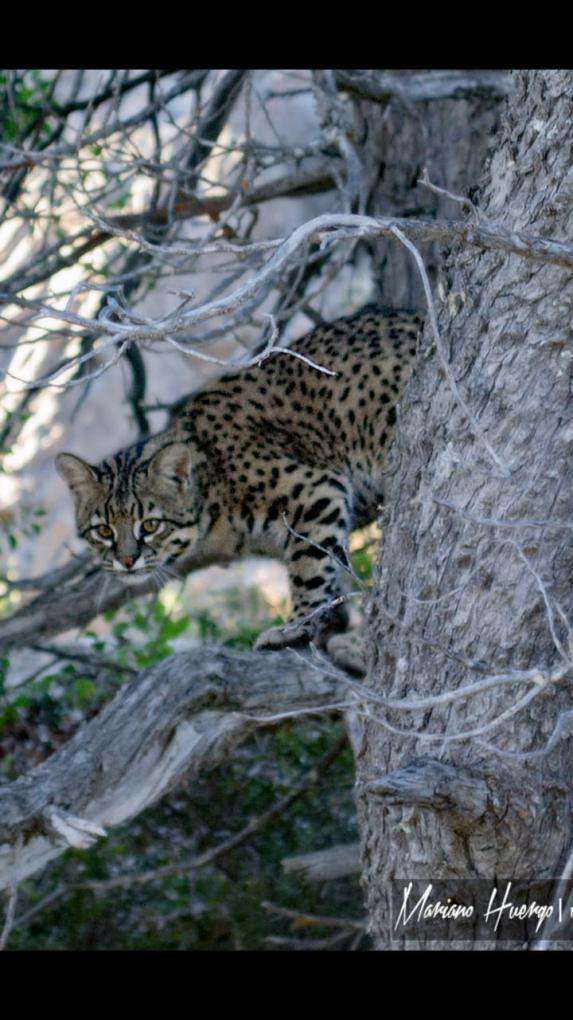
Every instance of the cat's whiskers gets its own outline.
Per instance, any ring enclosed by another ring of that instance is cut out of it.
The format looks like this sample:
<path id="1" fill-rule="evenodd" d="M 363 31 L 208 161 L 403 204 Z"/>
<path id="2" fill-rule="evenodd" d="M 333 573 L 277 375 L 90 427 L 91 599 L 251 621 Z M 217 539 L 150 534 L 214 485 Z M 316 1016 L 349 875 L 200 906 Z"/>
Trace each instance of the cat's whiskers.
<path id="1" fill-rule="evenodd" d="M 159 590 L 167 583 L 171 580 L 169 573 L 163 565 L 158 563 L 155 568 L 153 573 L 154 577 L 158 580 L 159 584 Z"/>

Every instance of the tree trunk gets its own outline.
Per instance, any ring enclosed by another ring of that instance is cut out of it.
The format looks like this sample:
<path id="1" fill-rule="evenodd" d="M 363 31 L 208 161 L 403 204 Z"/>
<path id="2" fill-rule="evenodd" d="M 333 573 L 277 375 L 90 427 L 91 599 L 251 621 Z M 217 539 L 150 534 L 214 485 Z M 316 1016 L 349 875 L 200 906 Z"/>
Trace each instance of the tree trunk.
<path id="1" fill-rule="evenodd" d="M 452 193 L 466 195 L 479 179 L 485 162 L 489 138 L 499 119 L 502 97 L 510 84 L 509 76 L 499 75 L 500 89 L 488 78 L 486 88 L 478 74 L 468 74 L 468 90 L 453 89 L 441 95 L 430 88 L 439 72 L 428 74 L 428 86 L 417 96 L 411 85 L 424 77 L 406 71 L 393 76 L 404 89 L 382 97 L 376 102 L 361 97 L 355 100 L 355 135 L 359 139 L 367 213 L 377 216 L 459 218 L 460 206 L 446 195 L 435 193 L 419 183 L 426 171 L 431 182 Z M 391 241 L 382 241 L 372 246 L 375 301 L 384 306 L 415 309 L 425 306 L 419 275 L 407 251 Z M 437 281 L 443 246 L 437 242 L 427 242 L 420 247 L 430 279 Z M 382 72 L 367 73 L 372 85 L 380 84 L 386 78 Z M 444 77 L 462 78 L 452 71 Z"/>
<path id="2" fill-rule="evenodd" d="M 366 737 L 358 775 L 359 813 L 367 900 L 376 947 L 391 948 L 426 944 L 423 933 L 415 944 L 392 940 L 390 879 L 495 878 L 544 879 L 562 874 L 571 852 L 571 784 L 572 744 L 568 729 L 571 700 L 573 595 L 571 590 L 573 501 L 571 395 L 572 369 L 571 332 L 573 285 L 570 272 L 496 252 L 452 251 L 447 267 L 447 298 L 439 313 L 441 343 L 427 324 L 416 374 L 402 403 L 388 483 L 383 548 L 368 619 L 373 648 L 368 681 L 372 694 L 394 702 L 369 701 Z M 559 238 L 571 237 L 572 201 L 573 73 L 569 71 L 518 72 L 482 188 L 481 214 L 506 229 Z M 394 703 L 414 697 L 427 700 L 414 710 Z M 477 685 L 473 694 L 454 697 L 466 685 Z"/>

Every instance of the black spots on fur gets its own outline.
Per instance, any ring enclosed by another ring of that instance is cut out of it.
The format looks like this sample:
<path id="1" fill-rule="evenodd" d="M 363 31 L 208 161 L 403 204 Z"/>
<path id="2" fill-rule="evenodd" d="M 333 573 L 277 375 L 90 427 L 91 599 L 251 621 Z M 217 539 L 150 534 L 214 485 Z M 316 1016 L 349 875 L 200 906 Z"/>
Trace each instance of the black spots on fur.
<path id="1" fill-rule="evenodd" d="M 372 373 L 376 376 L 380 376 L 381 372 L 381 370 L 379 366 L 375 364 L 373 365 L 372 366 Z"/>
<path id="2" fill-rule="evenodd" d="M 273 501 L 269 507 L 263 526 L 263 530 L 267 528 L 270 524 L 278 519 L 280 513 L 285 512 L 287 505 L 287 501 L 285 497 L 279 497 Z"/>
<path id="3" fill-rule="evenodd" d="M 318 548 L 318 546 L 308 545 L 303 548 L 296 550 L 291 557 L 291 561 L 294 562 L 300 559 L 307 558 L 318 560 L 322 559 L 328 556 L 329 554 L 328 550 L 322 548 Z"/>
<path id="4" fill-rule="evenodd" d="M 340 562 L 346 565 L 348 561 L 346 553 L 344 549 L 340 544 L 336 536 L 329 536 L 322 541 L 321 544 L 324 548 L 327 548 L 332 555 Z"/>
<path id="5" fill-rule="evenodd" d="M 355 363 L 352 367 L 352 373 L 353 375 L 357 375 L 361 371 L 362 365 L 359 363 Z"/>
<path id="6" fill-rule="evenodd" d="M 291 406 L 294 411 L 298 413 L 302 412 L 303 409 L 301 404 L 299 401 L 295 400 L 296 401 L 293 401 Z"/>
<path id="7" fill-rule="evenodd" d="M 295 471 L 299 470 L 299 465 L 295 463 L 287 465 L 284 469 L 284 472 L 288 474 L 289 474 Z"/>
<path id="8" fill-rule="evenodd" d="M 249 530 L 252 530 L 254 526 L 254 518 L 250 504 L 245 501 L 241 504 L 240 513 L 241 517 L 246 523 Z"/>
<path id="9" fill-rule="evenodd" d="M 390 398 L 388 394 L 384 392 L 385 393 L 381 393 L 379 399 L 381 404 L 386 404 L 390 402 Z"/>
<path id="10" fill-rule="evenodd" d="M 254 407 L 261 412 L 265 412 L 266 408 L 264 404 L 259 401 L 253 398 L 249 398 L 249 405 Z"/>
<path id="11" fill-rule="evenodd" d="M 346 486 L 335 478 L 329 478 L 329 484 L 333 487 L 344 493 L 346 496 L 347 490 Z"/>
<path id="12" fill-rule="evenodd" d="M 324 584 L 324 579 L 319 575 L 305 580 L 304 578 L 299 575 L 295 575 L 292 579 L 292 583 L 297 588 L 303 588 L 307 590 L 313 590 Z"/>
<path id="13" fill-rule="evenodd" d="M 306 590 L 313 590 L 319 587 L 324 583 L 324 579 L 319 575 L 317 575 L 308 579 L 304 582 L 304 586 Z"/>
<path id="14" fill-rule="evenodd" d="M 388 411 L 386 419 L 389 425 L 394 425 L 396 421 L 396 409 L 393 405 Z"/>
<path id="15" fill-rule="evenodd" d="M 336 508 L 318 522 L 322 525 L 328 525 L 340 522 L 341 514 L 340 510 L 337 506 Z"/>
<path id="16" fill-rule="evenodd" d="M 331 501 L 329 497 L 322 497 L 315 502 L 305 513 L 303 519 L 305 523 L 314 520 L 330 505 Z"/>
<path id="17" fill-rule="evenodd" d="M 207 507 L 207 512 L 209 516 L 209 523 L 207 529 L 207 533 L 210 531 L 220 516 L 221 510 L 219 503 L 214 503 Z"/>
<path id="18" fill-rule="evenodd" d="M 300 495 L 304 488 L 304 483 L 297 483 L 293 488 L 291 494 L 292 498 L 296 500 Z"/>
<path id="19" fill-rule="evenodd" d="M 299 504 L 292 519 L 288 521 L 289 524 L 292 529 L 296 529 L 297 525 L 299 522 L 304 510 L 303 504 Z"/>
<path id="20" fill-rule="evenodd" d="M 354 425 L 356 421 L 356 416 L 354 411 L 352 410 L 351 409 L 348 415 L 348 419 L 351 425 Z"/>
<path id="21" fill-rule="evenodd" d="M 350 392 L 350 386 L 347 386 L 343 391 L 340 396 L 340 401 L 342 402 L 346 400 L 347 399 Z"/>

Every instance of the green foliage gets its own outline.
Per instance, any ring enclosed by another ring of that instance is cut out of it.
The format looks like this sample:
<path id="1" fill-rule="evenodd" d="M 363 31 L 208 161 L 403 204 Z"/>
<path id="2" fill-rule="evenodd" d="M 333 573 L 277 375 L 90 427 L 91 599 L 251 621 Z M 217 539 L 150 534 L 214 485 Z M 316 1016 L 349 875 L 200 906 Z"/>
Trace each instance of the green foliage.
<path id="1" fill-rule="evenodd" d="M 51 85 L 50 80 L 43 77 L 44 72 L 38 69 L 28 69 L 9 76 L 5 73 L 0 74 L 0 142 L 16 144 L 23 140 L 35 128 L 40 136 L 51 133 L 53 120 L 50 116 L 49 95 Z"/>
<path id="2" fill-rule="evenodd" d="M 17 550 L 19 536 L 31 537 L 40 533 L 42 529 L 42 519 L 46 514 L 45 509 L 22 504 L 18 508 L 0 511 L 0 550 L 3 543 L 11 551 Z"/>
<path id="3" fill-rule="evenodd" d="M 358 532 L 353 537 L 353 546 L 350 554 L 351 564 L 356 575 L 361 582 L 368 585 L 371 583 L 373 571 L 379 544 L 380 534 L 378 527 L 374 524 L 367 527 Z"/>

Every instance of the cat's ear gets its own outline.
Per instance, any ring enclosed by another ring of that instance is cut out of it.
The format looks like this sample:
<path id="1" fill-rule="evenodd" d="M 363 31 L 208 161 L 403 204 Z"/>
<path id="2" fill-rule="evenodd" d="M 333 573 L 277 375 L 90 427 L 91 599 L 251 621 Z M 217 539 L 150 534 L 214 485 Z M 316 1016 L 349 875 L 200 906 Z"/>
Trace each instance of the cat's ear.
<path id="1" fill-rule="evenodd" d="M 191 451 L 188 446 L 182 443 L 172 443 L 159 450 L 150 461 L 148 468 L 148 475 L 150 482 L 156 481 L 162 484 L 172 485 L 177 487 L 179 491 L 184 491 L 189 487 L 192 465 Z"/>
<path id="2" fill-rule="evenodd" d="M 56 468 L 61 477 L 65 480 L 69 487 L 76 497 L 86 500 L 100 495 L 102 487 L 93 468 L 79 457 L 68 453 L 60 453 L 56 458 Z"/>

